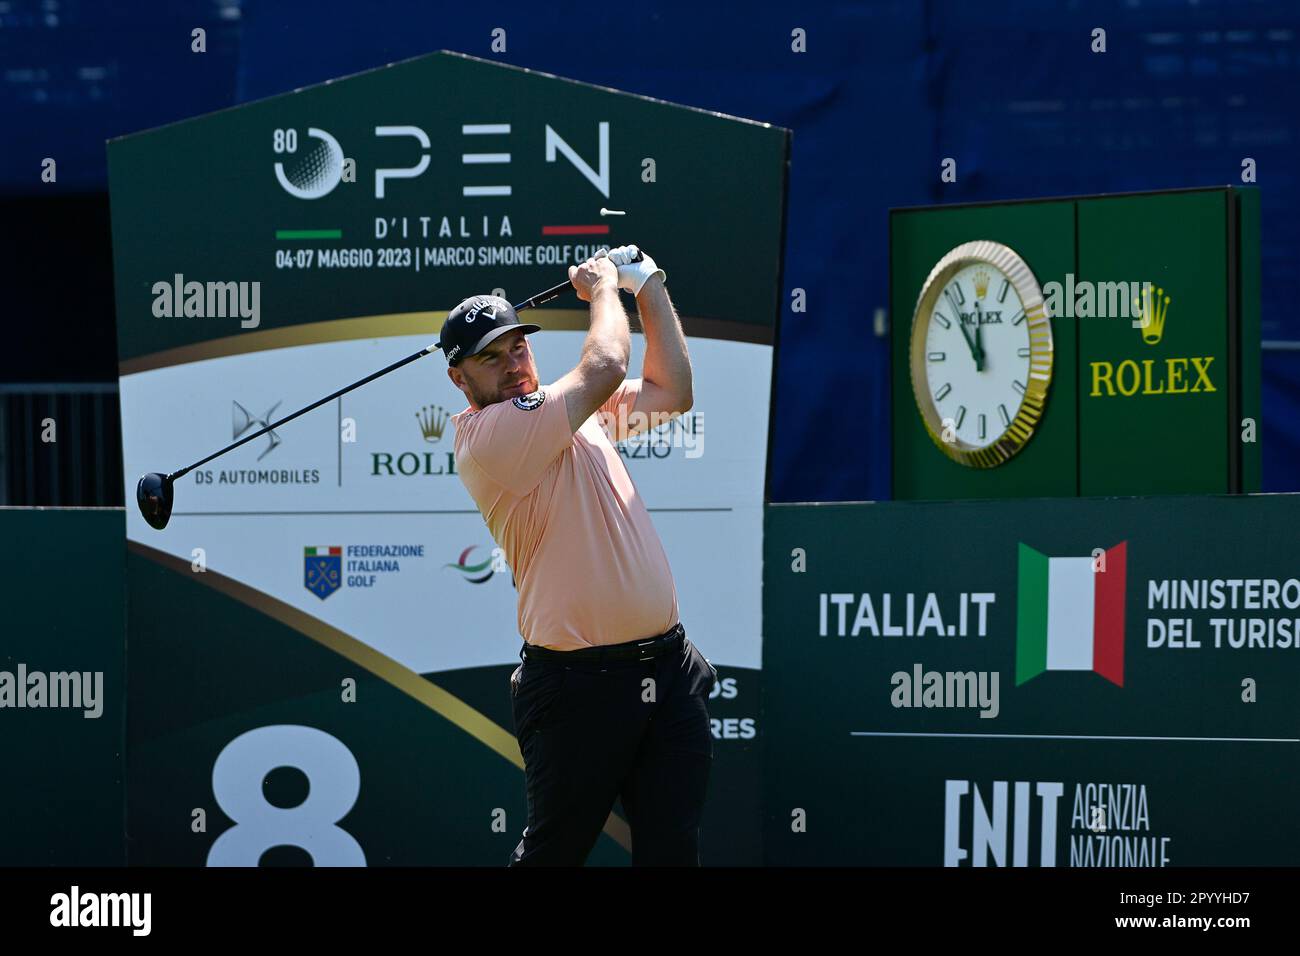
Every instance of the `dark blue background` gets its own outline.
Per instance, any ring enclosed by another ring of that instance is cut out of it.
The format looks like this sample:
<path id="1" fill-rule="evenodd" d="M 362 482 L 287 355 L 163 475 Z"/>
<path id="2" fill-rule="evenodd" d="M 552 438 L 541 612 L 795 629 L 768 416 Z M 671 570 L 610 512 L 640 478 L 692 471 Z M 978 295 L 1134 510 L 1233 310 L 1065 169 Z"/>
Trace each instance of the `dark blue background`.
<path id="1" fill-rule="evenodd" d="M 889 496 L 888 340 L 872 334 L 872 314 L 887 304 L 887 210 L 894 206 L 1240 183 L 1242 158 L 1255 158 L 1263 201 L 1263 324 L 1265 341 L 1300 341 L 1297 209 L 1295 140 L 1300 127 L 1297 73 L 1300 5 L 1289 2 L 1186 0 L 814 3 L 489 3 L 221 0 L 143 3 L 78 0 L 0 0 L 0 197 L 11 211 L 63 195 L 105 190 L 105 139 L 446 48 L 787 127 L 794 131 L 772 484 L 774 500 L 858 500 Z M 1265 490 L 1295 490 L 1300 469 L 1300 351 L 1265 352 L 1262 432 Z M 0 254 L 6 290 L 32 282 L 28 268 L 43 252 L 12 240 L 16 219 L 1 225 Z M 111 296 L 95 309 L 68 308 L 61 327 L 111 347 Z M 729 282 L 728 258 L 743 253 L 743 235 L 714 261 L 675 267 L 712 269 Z M 78 238 L 62 227 L 45 231 L 53 261 Z M 208 31 L 208 53 L 190 53 L 190 31 L 200 25 Z M 58 185 L 40 184 L 40 161 L 58 158 Z M 806 289 L 807 312 L 789 314 L 789 289 Z M 958 182 L 940 183 L 940 160 L 957 159 Z M 491 30 L 507 29 L 507 53 L 490 52 Z M 807 30 L 807 53 L 790 52 L 794 27 Z M 1094 27 L 1106 29 L 1107 53 L 1089 51 Z M 115 355 L 103 355 L 103 378 L 113 378 Z M 719 156 L 719 164 L 745 162 L 744 156 Z"/>

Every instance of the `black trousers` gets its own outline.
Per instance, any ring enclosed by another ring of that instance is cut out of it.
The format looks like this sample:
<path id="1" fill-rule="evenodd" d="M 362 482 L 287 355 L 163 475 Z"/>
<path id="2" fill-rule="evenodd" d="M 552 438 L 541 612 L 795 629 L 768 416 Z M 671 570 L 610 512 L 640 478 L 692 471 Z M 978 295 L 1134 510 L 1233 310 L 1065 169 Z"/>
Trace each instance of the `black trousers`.
<path id="1" fill-rule="evenodd" d="M 712 760 L 712 738 L 706 702 L 718 673 L 678 627 L 667 633 L 668 643 L 652 660 L 593 660 L 590 649 L 530 656 L 527 646 L 520 651 L 525 660 L 511 678 L 514 723 L 525 764 L 528 816 L 522 838 L 507 865 L 582 866 L 600 834 L 616 798 L 621 798 L 631 832 L 633 865 L 700 866 L 699 827 Z"/>

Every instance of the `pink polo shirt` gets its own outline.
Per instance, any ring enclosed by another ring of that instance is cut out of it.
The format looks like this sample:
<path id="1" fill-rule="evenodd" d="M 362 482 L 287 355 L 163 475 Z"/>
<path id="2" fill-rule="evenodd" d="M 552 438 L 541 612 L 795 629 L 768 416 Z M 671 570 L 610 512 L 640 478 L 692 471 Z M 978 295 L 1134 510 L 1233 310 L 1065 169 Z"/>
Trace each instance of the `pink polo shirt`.
<path id="1" fill-rule="evenodd" d="M 570 431 L 564 393 L 552 383 L 534 393 L 454 415 L 456 468 L 515 575 L 518 591 L 518 628 L 526 642 L 561 650 L 627 642 L 659 635 L 678 623 L 677 595 L 667 558 L 640 494 L 596 415 L 605 411 L 624 423 L 639 393 L 642 379 L 625 380 L 597 413 L 587 418 L 575 434 Z"/>

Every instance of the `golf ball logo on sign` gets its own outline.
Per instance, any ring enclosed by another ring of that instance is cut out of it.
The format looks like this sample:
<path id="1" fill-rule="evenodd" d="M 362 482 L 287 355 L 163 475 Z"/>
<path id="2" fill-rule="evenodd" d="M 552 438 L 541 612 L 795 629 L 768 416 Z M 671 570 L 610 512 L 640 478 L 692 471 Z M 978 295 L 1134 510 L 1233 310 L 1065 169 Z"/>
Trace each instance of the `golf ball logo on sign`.
<path id="1" fill-rule="evenodd" d="M 337 546 L 309 546 L 304 548 L 304 586 L 322 601 L 338 590 L 342 582 L 342 548 Z"/>
<path id="2" fill-rule="evenodd" d="M 307 135 L 320 141 L 312 147 L 306 148 L 286 174 L 283 163 L 277 161 L 273 167 L 279 183 L 291 195 L 304 200 L 317 199 L 330 194 L 342 179 L 344 155 L 340 145 L 333 136 L 321 129 L 309 126 Z M 296 154 L 298 143 L 297 129 L 274 129 L 273 148 L 276 154 Z"/>

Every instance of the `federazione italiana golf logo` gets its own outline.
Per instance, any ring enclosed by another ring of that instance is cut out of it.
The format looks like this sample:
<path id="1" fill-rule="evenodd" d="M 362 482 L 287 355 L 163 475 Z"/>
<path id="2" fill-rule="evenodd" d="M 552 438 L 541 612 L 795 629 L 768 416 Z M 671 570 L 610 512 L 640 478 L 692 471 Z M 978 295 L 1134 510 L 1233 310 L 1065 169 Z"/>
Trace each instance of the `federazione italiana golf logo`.
<path id="1" fill-rule="evenodd" d="M 323 600 L 338 590 L 342 582 L 342 548 L 338 546 L 305 546 L 304 551 L 304 586 L 319 598 Z"/>
<path id="2" fill-rule="evenodd" d="M 304 586 L 323 601 L 345 585 L 348 589 L 385 587 L 405 571 L 412 571 L 411 562 L 425 559 L 425 545 L 421 543 L 394 544 L 354 543 L 341 546 L 304 546 Z"/>
<path id="3" fill-rule="evenodd" d="M 1049 557 L 1023 543 L 1019 543 L 1017 604 L 1016 685 L 1021 685 L 1046 671 L 1092 671 L 1122 688 L 1123 684 L 1126 570 L 1126 542 L 1121 542 L 1102 552 L 1083 557 Z"/>

